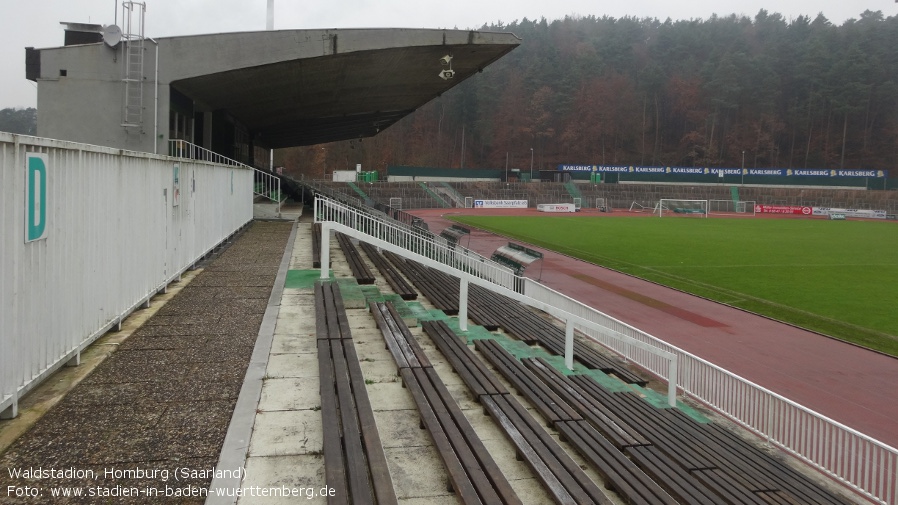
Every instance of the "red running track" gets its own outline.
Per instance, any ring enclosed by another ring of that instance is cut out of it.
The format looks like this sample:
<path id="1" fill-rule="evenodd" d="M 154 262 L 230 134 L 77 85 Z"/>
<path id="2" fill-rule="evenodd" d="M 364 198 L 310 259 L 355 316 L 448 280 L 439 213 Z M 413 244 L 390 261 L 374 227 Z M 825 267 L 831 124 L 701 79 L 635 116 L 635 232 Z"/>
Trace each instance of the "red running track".
<path id="1" fill-rule="evenodd" d="M 534 246 L 545 254 L 541 276 L 542 283 L 671 344 L 893 447 L 898 447 L 898 359 L 636 278 Z M 537 214 L 534 209 L 520 210 L 429 209 L 410 211 L 415 215 L 423 218 L 433 232 L 438 233 L 452 223 L 442 216 L 448 213 L 507 215 Z M 469 248 L 488 257 L 500 246 L 507 245 L 509 240 L 481 230 L 472 230 Z"/>

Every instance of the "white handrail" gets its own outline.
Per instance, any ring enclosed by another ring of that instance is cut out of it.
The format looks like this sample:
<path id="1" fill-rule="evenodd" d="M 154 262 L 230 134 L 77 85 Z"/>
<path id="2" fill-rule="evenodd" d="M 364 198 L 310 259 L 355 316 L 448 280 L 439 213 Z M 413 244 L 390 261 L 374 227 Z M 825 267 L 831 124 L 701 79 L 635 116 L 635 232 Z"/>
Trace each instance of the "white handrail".
<path id="1" fill-rule="evenodd" d="M 215 164 L 242 167 L 254 171 L 254 180 L 253 195 L 265 198 L 277 203 L 277 212 L 279 217 L 283 196 L 281 190 L 281 181 L 279 177 L 251 166 L 224 156 L 202 147 L 181 139 L 173 139 L 168 141 L 170 146 L 169 154 L 174 157 L 203 161 Z"/>
<path id="2" fill-rule="evenodd" d="M 437 269 L 460 279 L 461 283 L 470 282 L 545 312 L 565 322 L 570 330 L 608 333 L 606 329 L 579 315 L 528 296 L 522 292 L 524 288 L 524 278 L 517 276 L 507 267 L 457 245 L 451 245 L 443 238 L 373 214 L 359 208 L 354 208 L 319 195 L 315 200 L 314 221 L 322 223 L 321 274 L 323 279 L 328 279 L 329 249 L 328 245 L 330 230 L 335 230 Z M 677 358 L 674 354 L 623 334 L 608 334 L 609 338 L 619 339 L 626 345 L 640 349 L 668 363 L 668 403 L 675 406 L 676 390 Z M 573 332 L 567 330 L 565 360 L 568 367 L 572 369 L 573 349 Z M 460 295 L 460 310 L 465 304 L 464 297 Z"/>
<path id="3" fill-rule="evenodd" d="M 519 295 L 516 299 L 548 311 L 561 319 L 576 320 L 578 331 L 662 379 L 672 377 L 675 388 L 716 410 L 777 446 L 804 461 L 872 501 L 887 505 L 898 505 L 898 450 L 687 352 L 528 278 L 517 277 L 503 267 L 472 252 L 459 253 L 462 247 L 450 248 L 441 237 L 423 234 L 397 222 L 318 196 L 315 203 L 315 222 L 330 222 L 332 228 L 349 233 L 361 240 L 370 240 L 370 231 L 376 231 L 378 237 L 373 243 L 386 248 L 405 247 L 415 255 L 433 265 L 437 262 L 457 268 L 473 276 L 496 284 Z M 477 261 L 463 261 L 476 255 Z"/>

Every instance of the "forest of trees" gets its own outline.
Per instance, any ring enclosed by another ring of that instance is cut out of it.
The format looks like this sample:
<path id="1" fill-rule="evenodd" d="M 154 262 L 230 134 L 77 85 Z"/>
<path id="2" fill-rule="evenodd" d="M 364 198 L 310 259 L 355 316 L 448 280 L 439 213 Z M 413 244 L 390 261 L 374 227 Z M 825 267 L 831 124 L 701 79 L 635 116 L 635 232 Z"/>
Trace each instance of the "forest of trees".
<path id="1" fill-rule="evenodd" d="M 753 19 L 735 16 L 683 21 L 588 16 L 484 25 L 481 30 L 513 32 L 523 39 L 520 47 L 480 73 L 373 138 L 277 151 L 277 161 L 288 169 L 316 177 L 334 170 L 352 169 L 360 162 L 365 170 L 382 170 L 388 165 L 491 168 L 529 168 L 533 156 L 534 168 L 551 169 L 559 163 L 731 167 L 760 168 L 856 168 L 889 170 L 898 156 L 898 18 L 867 11 L 837 27 L 821 15 L 790 20 L 762 9 Z"/>
<path id="2" fill-rule="evenodd" d="M 36 134 L 37 112 L 35 108 L 5 108 L 0 110 L 0 131 L 34 136 Z"/>

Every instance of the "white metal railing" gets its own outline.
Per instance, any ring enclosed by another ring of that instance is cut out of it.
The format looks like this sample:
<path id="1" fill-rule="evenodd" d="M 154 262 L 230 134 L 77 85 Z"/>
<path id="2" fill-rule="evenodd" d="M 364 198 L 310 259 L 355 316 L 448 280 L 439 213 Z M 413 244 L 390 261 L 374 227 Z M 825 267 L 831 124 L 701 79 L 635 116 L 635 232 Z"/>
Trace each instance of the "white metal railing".
<path id="1" fill-rule="evenodd" d="M 275 175 L 237 161 L 191 143 L 185 140 L 173 139 L 169 141 L 169 154 L 174 157 L 207 162 L 214 164 L 242 167 L 253 171 L 254 176 L 253 193 L 255 197 L 260 197 L 276 202 L 278 215 L 279 215 L 284 196 L 281 191 L 281 179 Z"/>
<path id="2" fill-rule="evenodd" d="M 526 295 L 598 323 L 609 331 L 596 333 L 587 328 L 580 331 L 662 379 L 666 376 L 666 361 L 609 335 L 625 335 L 677 355 L 678 366 L 677 386 L 685 394 L 709 406 L 764 438 L 771 443 L 803 460 L 870 499 L 889 505 L 898 505 L 898 450 L 839 423 L 726 370 L 530 279 L 526 279 L 524 291 Z"/>
<path id="3" fill-rule="evenodd" d="M 396 221 L 384 215 L 366 211 L 361 207 L 355 208 L 320 195 L 315 199 L 315 222 L 334 222 L 365 233 L 393 245 L 431 259 L 437 262 L 468 273 L 509 289 L 514 289 L 516 277 L 511 269 L 490 260 L 477 253 L 461 247 L 450 245 L 446 239 Z"/>
<path id="4" fill-rule="evenodd" d="M 165 287 L 200 258 L 252 219 L 252 172 L 238 166 L 228 166 L 54 140 L 0 133 L 0 234 L 4 239 L 0 244 L 0 416 L 14 417 L 19 397 L 66 362 L 79 360 L 80 351 Z"/>
<path id="5" fill-rule="evenodd" d="M 446 239 L 370 212 L 365 207 L 355 207 L 318 195 L 315 200 L 314 221 L 322 223 L 322 239 L 321 250 L 322 278 L 328 278 L 327 268 L 329 251 L 328 242 L 331 229 L 338 231 L 443 271 L 460 279 L 459 312 L 459 322 L 462 329 L 466 329 L 467 297 L 467 285 L 471 282 L 543 311 L 565 322 L 565 362 L 569 369 L 573 367 L 574 330 L 589 330 L 622 340 L 628 345 L 653 355 L 667 364 L 668 403 L 675 406 L 677 365 L 676 355 L 621 333 L 609 333 L 607 329 L 579 315 L 530 297 L 524 294 L 524 278 L 517 276 L 507 267 L 457 245 L 450 245 Z"/>
<path id="6" fill-rule="evenodd" d="M 507 288 L 521 290 L 526 297 L 556 309 L 555 314 L 569 314 L 573 317 L 594 324 L 576 324 L 577 330 L 662 379 L 675 377 L 676 386 L 685 394 L 713 408 L 784 450 L 805 461 L 870 500 L 887 505 L 898 505 L 898 450 L 869 437 L 657 338 L 528 278 L 518 277 L 503 267 L 475 253 L 467 252 L 463 257 L 477 260 L 454 263 L 459 257 L 459 247 L 453 249 L 431 234 L 413 238 L 415 229 L 381 216 L 368 215 L 366 211 L 349 207 L 319 196 L 315 204 L 315 221 L 332 221 L 381 238 L 394 245 L 405 247 L 423 256 L 431 254 L 447 265 L 464 265 L 464 270 Z M 676 373 L 669 373 L 672 363 Z"/>

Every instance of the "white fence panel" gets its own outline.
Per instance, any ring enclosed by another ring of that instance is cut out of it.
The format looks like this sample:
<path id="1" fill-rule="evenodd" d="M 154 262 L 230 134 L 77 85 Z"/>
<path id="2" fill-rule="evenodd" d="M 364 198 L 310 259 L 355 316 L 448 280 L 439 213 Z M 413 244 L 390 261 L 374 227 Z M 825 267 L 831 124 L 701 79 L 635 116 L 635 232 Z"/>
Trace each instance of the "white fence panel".
<path id="1" fill-rule="evenodd" d="M 0 335 L 0 413 L 14 416 L 18 397 L 72 357 L 77 358 L 81 350 L 189 268 L 200 258 L 252 219 L 253 172 L 242 168 L 66 142 L 0 133 L 0 237 Z M 26 195 L 26 153 L 43 154 L 44 172 L 31 178 L 38 185 L 32 195 Z M 39 209 L 29 224 L 42 226 L 46 237 L 26 243 L 26 208 Z"/>

